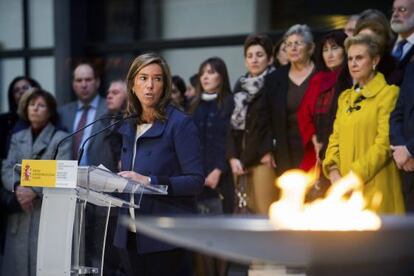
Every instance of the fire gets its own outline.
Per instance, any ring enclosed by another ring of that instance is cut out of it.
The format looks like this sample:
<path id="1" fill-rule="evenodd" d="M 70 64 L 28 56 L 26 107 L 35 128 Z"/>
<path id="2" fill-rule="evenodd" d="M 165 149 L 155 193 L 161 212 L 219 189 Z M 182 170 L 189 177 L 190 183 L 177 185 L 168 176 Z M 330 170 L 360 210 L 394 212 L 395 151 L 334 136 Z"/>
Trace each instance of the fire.
<path id="1" fill-rule="evenodd" d="M 366 203 L 363 197 L 362 189 L 363 187 L 362 181 L 352 172 L 345 176 L 330 187 L 325 198 L 316 200 L 310 203 L 305 204 L 304 202 L 307 189 L 314 183 L 315 177 L 315 172 L 308 173 L 298 170 L 292 170 L 284 174 L 277 179 L 277 184 L 281 191 L 281 199 L 270 206 L 269 213 L 270 219 L 273 225 L 278 229 L 305 230 L 343 231 L 352 230 L 376 230 L 380 228 L 381 224 L 380 218 L 372 211 L 366 209 Z M 374 198 L 372 205 L 378 205 L 382 198 L 382 194 L 378 194 Z"/>

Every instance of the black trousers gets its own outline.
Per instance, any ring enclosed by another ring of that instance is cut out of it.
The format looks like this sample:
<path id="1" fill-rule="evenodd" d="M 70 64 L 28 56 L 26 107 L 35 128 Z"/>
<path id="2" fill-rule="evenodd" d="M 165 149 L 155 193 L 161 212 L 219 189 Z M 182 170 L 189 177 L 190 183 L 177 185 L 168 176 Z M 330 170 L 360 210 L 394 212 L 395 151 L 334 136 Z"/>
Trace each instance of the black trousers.
<path id="1" fill-rule="evenodd" d="M 403 171 L 402 173 L 401 171 L 402 183 L 402 188 L 404 199 L 405 206 L 407 214 L 408 213 L 414 213 L 414 172 L 407 172 Z"/>

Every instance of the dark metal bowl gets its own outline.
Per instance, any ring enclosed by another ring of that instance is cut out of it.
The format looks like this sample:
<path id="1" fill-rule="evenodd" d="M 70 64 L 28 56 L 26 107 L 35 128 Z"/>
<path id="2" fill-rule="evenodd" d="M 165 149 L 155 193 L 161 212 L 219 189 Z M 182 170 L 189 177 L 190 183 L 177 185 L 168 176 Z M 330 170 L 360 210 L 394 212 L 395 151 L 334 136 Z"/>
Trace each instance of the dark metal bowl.
<path id="1" fill-rule="evenodd" d="M 244 217 L 236 216 L 216 216 L 212 217 L 136 217 L 136 225 L 138 231 L 149 236 L 183 247 L 211 254 L 247 264 L 256 263 L 265 263 L 292 266 L 306 267 L 324 265 L 345 265 L 367 263 L 373 264 L 390 263 L 397 263 L 406 260 L 414 260 L 414 216 L 396 216 L 382 217 L 382 228 L 377 231 L 301 231 L 275 230 L 267 218 L 255 216 Z"/>

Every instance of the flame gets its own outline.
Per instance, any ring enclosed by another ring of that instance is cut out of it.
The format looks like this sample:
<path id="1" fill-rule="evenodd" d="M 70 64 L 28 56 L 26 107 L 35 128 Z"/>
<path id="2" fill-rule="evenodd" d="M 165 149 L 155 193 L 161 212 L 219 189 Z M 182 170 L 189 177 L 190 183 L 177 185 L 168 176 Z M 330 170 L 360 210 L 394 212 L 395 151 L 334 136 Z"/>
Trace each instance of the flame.
<path id="1" fill-rule="evenodd" d="M 351 172 L 338 181 L 332 184 L 325 198 L 316 200 L 308 204 L 304 204 L 306 192 L 313 184 L 318 172 L 313 171 L 308 173 L 298 170 L 293 170 L 283 174 L 277 181 L 277 185 L 281 190 L 281 199 L 270 206 L 269 215 L 272 224 L 278 229 L 343 231 L 352 230 L 376 230 L 380 228 L 381 224 L 380 218 L 372 211 L 366 209 L 366 203 L 362 193 L 363 185 L 361 180 L 352 172 Z M 382 194 L 375 194 L 372 204 L 378 206 L 382 199 Z"/>

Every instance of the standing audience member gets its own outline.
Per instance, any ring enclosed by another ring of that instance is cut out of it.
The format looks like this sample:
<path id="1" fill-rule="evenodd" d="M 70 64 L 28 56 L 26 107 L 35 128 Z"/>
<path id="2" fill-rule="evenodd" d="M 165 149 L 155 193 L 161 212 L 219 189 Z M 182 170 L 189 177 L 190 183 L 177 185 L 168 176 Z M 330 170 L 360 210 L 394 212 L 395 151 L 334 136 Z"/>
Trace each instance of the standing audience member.
<path id="1" fill-rule="evenodd" d="M 40 85 L 34 80 L 28 77 L 18 76 L 12 80 L 8 88 L 8 92 L 9 112 L 1 114 L 0 115 L 0 173 L 2 160 L 6 159 L 10 141 L 12 134 L 18 130 L 22 129 L 22 127 L 15 128 L 19 118 L 17 111 L 18 104 L 23 94 L 24 94 L 33 88 L 40 88 Z M 5 234 L 7 226 L 7 215 L 17 211 L 21 211 L 20 205 L 18 203 L 15 194 L 10 192 L 3 187 L 1 173 L 0 174 L 0 270 L 1 272 L 1 267 Z M 24 127 L 27 127 L 27 123 L 23 123 Z"/>
<path id="2" fill-rule="evenodd" d="M 193 119 L 199 130 L 201 143 L 201 155 L 204 168 L 205 179 L 203 192 L 198 197 L 199 213 L 210 214 L 232 213 L 234 205 L 233 199 L 234 195 L 234 190 L 232 176 L 226 155 L 228 129 L 230 125 L 230 117 L 233 110 L 233 100 L 231 93 L 227 68 L 223 60 L 217 57 L 212 57 L 201 63 L 199 71 L 199 84 L 196 89 L 198 97 L 194 102 L 191 111 Z"/>
<path id="3" fill-rule="evenodd" d="M 392 30 L 398 34 L 397 40 L 395 42 L 392 50 L 392 54 L 398 63 L 398 67 L 404 71 L 406 66 L 409 62 L 413 61 L 414 53 L 414 0 L 394 0 L 392 12 L 391 22 L 391 26 Z"/>
<path id="4" fill-rule="evenodd" d="M 73 73 L 72 87 L 78 100 L 69 103 L 63 106 L 59 109 L 62 125 L 72 133 L 97 119 L 106 115 L 108 111 L 105 103 L 105 99 L 98 95 L 98 91 L 100 84 L 100 80 L 95 69 L 91 63 L 81 62 L 75 66 Z M 86 219 L 85 222 L 85 263 L 89 266 L 100 267 L 102 243 L 100 243 L 103 232 L 102 227 L 105 223 L 106 210 L 95 205 L 87 204 L 85 212 Z M 93 165 L 97 166 L 101 164 L 113 171 L 117 171 L 117 163 L 115 160 L 109 145 L 105 143 L 111 140 L 106 138 L 109 131 L 102 133 L 91 139 L 85 146 L 83 156 L 79 161 L 80 165 Z M 72 143 L 72 159 L 78 160 L 80 156 L 78 156 L 79 150 L 84 141 L 94 133 L 104 128 L 107 124 L 109 120 L 102 120 L 87 128 L 73 136 Z"/>
<path id="5" fill-rule="evenodd" d="M 156 54 L 150 53 L 138 56 L 131 65 L 127 77 L 128 106 L 126 111 L 130 114 L 137 114 L 137 118 L 126 121 L 119 130 L 123 138 L 121 158 L 122 170 L 119 175 L 146 185 L 168 185 L 168 195 L 161 196 L 153 195 L 146 195 L 142 198 L 139 209 L 120 209 L 120 216 L 128 215 L 133 219 L 141 215 L 170 216 L 195 213 L 195 196 L 201 192 L 204 182 L 203 167 L 201 162 L 199 137 L 198 130 L 191 118 L 169 104 L 172 84 L 169 67 L 163 59 Z M 134 224 L 126 226 L 119 220 L 114 241 L 115 246 L 122 249 L 122 261 L 129 275 L 180 275 L 180 270 L 185 259 L 185 251 L 173 245 L 159 241 L 137 232 Z M 136 202 L 140 199 L 140 195 L 131 195 L 130 201 Z M 120 195 L 125 199 L 129 195 Z"/>
<path id="6" fill-rule="evenodd" d="M 107 240 L 105 251 L 103 271 L 104 275 L 114 275 L 118 276 L 125 275 L 120 271 L 122 270 L 121 261 L 117 248 L 113 246 L 113 242 L 117 221 L 117 215 L 118 211 L 115 207 L 110 210 L 110 216 L 108 221 L 106 241 Z M 125 81 L 120 79 L 118 79 L 111 82 L 106 93 L 106 103 L 108 111 L 108 120 L 103 122 L 108 125 L 119 120 L 126 109 L 127 93 L 127 89 Z M 112 171 L 117 172 L 120 170 L 120 159 L 122 147 L 122 138 L 118 131 L 120 124 L 114 125 L 110 130 L 101 134 L 104 135 L 104 144 L 107 146 L 97 153 L 98 154 L 107 155 L 109 150 L 110 151 L 109 155 L 113 157 L 113 163 L 109 167 Z M 97 224 L 99 229 L 104 229 L 107 215 L 106 210 L 104 210 L 100 212 L 101 218 Z M 112 119 L 109 116 L 116 116 L 120 116 Z"/>
<path id="7" fill-rule="evenodd" d="M 389 123 L 390 113 L 394 109 L 398 94 L 398 87 L 387 84 L 382 73 L 375 71 L 380 60 L 381 52 L 380 42 L 373 35 L 358 35 L 349 38 L 345 41 L 348 57 L 348 66 L 355 85 L 341 94 L 338 101 L 338 109 L 333 132 L 330 137 L 325 159 L 323 163 L 324 174 L 334 183 L 344 175 L 352 171 L 363 181 L 363 193 L 369 208 L 379 213 L 389 213 L 400 214 L 404 212 L 404 207 L 399 174 L 396 166 L 392 159 L 389 140 Z M 374 200 L 379 191 L 382 195 L 382 201 Z"/>
<path id="8" fill-rule="evenodd" d="M 5 255 L 1 275 L 36 275 L 37 249 L 37 242 L 42 196 L 42 188 L 34 187 L 26 187 L 20 186 L 20 176 L 13 169 L 16 163 L 21 163 L 23 159 L 51 159 L 58 143 L 68 134 L 59 130 L 55 126 L 58 121 L 58 117 L 56 107 L 56 101 L 50 93 L 40 89 L 34 91 L 28 98 L 23 110 L 22 118 L 29 123 L 29 127 L 13 134 L 7 159 L 3 161 L 2 174 L 3 185 L 9 191 L 15 191 L 17 199 L 23 211 L 9 215 L 5 245 Z M 59 152 L 57 159 L 70 159 L 70 142 L 61 146 Z"/>
<path id="9" fill-rule="evenodd" d="M 270 131 L 265 119 L 267 112 L 264 108 L 264 96 L 266 92 L 272 92 L 269 82 L 276 71 L 273 66 L 272 49 L 272 43 L 269 37 L 265 35 L 249 35 L 246 39 L 244 45 L 244 54 L 245 62 L 248 72 L 237 81 L 234 90 L 234 109 L 232 113 L 229 139 L 227 153 L 236 182 L 236 212 L 245 212 L 247 207 L 250 211 L 260 214 L 267 214 L 269 206 L 276 198 L 276 190 L 274 186 L 275 175 L 274 168 L 274 161 L 271 153 L 272 145 Z"/>
<path id="10" fill-rule="evenodd" d="M 186 89 L 185 94 L 185 98 L 186 98 L 185 102 L 186 104 L 185 109 L 188 110 L 189 110 L 192 105 L 193 102 L 196 98 L 196 92 L 195 88 L 197 87 L 198 79 L 198 74 L 193 74 L 189 79 L 189 83 Z"/>
<path id="11" fill-rule="evenodd" d="M 172 77 L 172 83 L 171 100 L 171 104 L 183 111 L 185 110 L 186 102 L 185 91 L 186 93 L 186 86 L 184 81 L 181 77 L 176 75 Z"/>
<path id="12" fill-rule="evenodd" d="M 323 146 L 322 142 L 322 138 L 330 134 L 326 133 L 329 128 L 329 115 L 333 102 L 335 90 L 335 85 L 337 81 L 339 73 L 342 71 L 346 55 L 344 47 L 344 41 L 347 35 L 341 30 L 336 30 L 325 35 L 320 42 L 318 49 L 317 57 L 321 64 L 321 70 L 312 77 L 307 90 L 298 109 L 297 115 L 298 119 L 298 124 L 301 135 L 304 148 L 304 154 L 303 159 L 300 165 L 300 169 L 308 170 L 314 167 L 319 161 L 320 152 Z"/>
<path id="13" fill-rule="evenodd" d="M 214 215 L 226 213 L 232 213 L 234 205 L 234 190 L 233 179 L 226 155 L 227 135 L 230 123 L 230 119 L 233 108 L 233 98 L 231 93 L 228 74 L 226 66 L 223 60 L 217 57 L 212 57 L 201 63 L 199 70 L 199 84 L 196 88 L 198 97 L 194 103 L 192 115 L 193 119 L 199 130 L 201 143 L 201 155 L 204 169 L 205 179 L 203 192 L 198 196 L 197 201 L 198 209 L 200 214 L 210 215 Z M 227 265 L 225 261 L 212 257 L 197 254 L 197 275 L 227 275 Z"/>
<path id="14" fill-rule="evenodd" d="M 367 18 L 361 17 L 356 26 L 355 31 L 355 35 L 360 34 L 364 34 L 377 36 L 378 41 L 379 39 L 380 45 L 381 59 L 376 69 L 383 74 L 386 79 L 387 83 L 391 84 L 400 85 L 402 80 L 403 74 L 398 68 L 395 60 L 391 54 L 391 47 L 393 39 L 392 31 L 386 18 L 384 14 L 379 11 L 373 10 L 376 11 L 372 16 L 372 18 Z"/>
<path id="15" fill-rule="evenodd" d="M 348 37 L 353 36 L 355 28 L 355 26 L 359 18 L 359 15 L 355 14 L 349 16 L 347 21 L 344 27 L 344 31 L 345 33 Z"/>
<path id="16" fill-rule="evenodd" d="M 276 69 L 282 66 L 287 65 L 289 61 L 288 60 L 286 49 L 286 45 L 283 39 L 281 39 L 274 45 L 273 50 L 274 65 Z"/>
<path id="17" fill-rule="evenodd" d="M 414 105 L 414 63 L 410 63 L 407 67 L 403 83 L 402 84 L 400 94 L 394 111 L 392 112 L 390 120 L 390 134 L 391 148 L 393 151 L 393 157 L 397 166 L 401 170 L 402 176 L 403 192 L 405 204 L 407 212 L 414 212 L 414 112 L 412 112 Z"/>
<path id="18" fill-rule="evenodd" d="M 275 143 L 275 152 L 276 168 L 279 175 L 289 169 L 298 168 L 303 158 L 304 150 L 298 124 L 297 111 L 304 95 L 309 85 L 310 80 L 316 71 L 316 67 L 311 58 L 315 48 L 313 40 L 313 36 L 308 26 L 298 24 L 289 28 L 284 35 L 288 57 L 290 64 L 279 68 L 266 95 L 266 108 L 265 113 L 271 113 L 270 122 L 265 123 L 271 125 L 273 138 Z"/>
<path id="19" fill-rule="evenodd" d="M 80 128 L 107 113 L 105 99 L 98 95 L 98 91 L 100 84 L 100 80 L 95 69 L 91 63 L 82 62 L 76 65 L 73 72 L 73 77 L 72 86 L 76 96 L 77 100 L 69 103 L 59 108 L 59 112 L 63 126 L 72 133 Z M 92 165 L 107 164 L 106 160 L 97 160 L 96 155 L 91 153 L 99 152 L 102 148 L 103 135 L 98 135 L 89 141 L 85 147 L 85 153 L 80 161 L 80 165 Z M 77 160 L 79 148 L 83 141 L 93 133 L 105 127 L 101 121 L 87 128 L 74 136 L 72 147 L 72 159 Z"/>
<path id="20" fill-rule="evenodd" d="M 111 81 L 110 85 L 106 93 L 106 105 L 109 113 L 113 115 L 116 115 L 122 113 L 126 108 L 127 93 L 126 92 L 126 83 L 122 80 L 121 79 L 117 80 Z"/>

